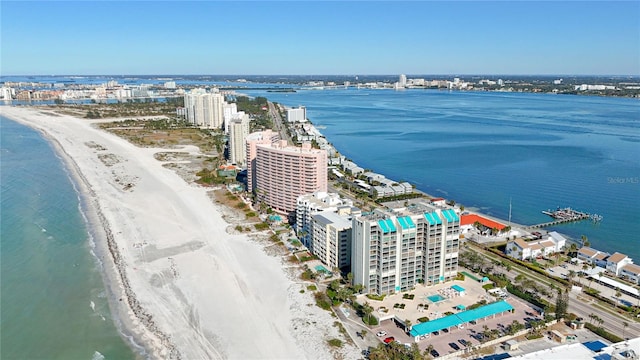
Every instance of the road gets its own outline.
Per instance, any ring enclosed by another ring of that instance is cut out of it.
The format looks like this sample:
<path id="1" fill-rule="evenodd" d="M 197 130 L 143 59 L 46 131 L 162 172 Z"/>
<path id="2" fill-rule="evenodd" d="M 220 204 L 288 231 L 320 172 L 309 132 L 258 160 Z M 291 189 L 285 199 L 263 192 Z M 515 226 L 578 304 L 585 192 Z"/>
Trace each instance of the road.
<path id="1" fill-rule="evenodd" d="M 280 139 L 287 140 L 288 145 L 293 145 L 293 143 L 287 132 L 287 128 L 277 108 L 272 102 L 268 102 L 269 113 L 274 123 L 276 130 L 280 135 Z"/>
<path id="2" fill-rule="evenodd" d="M 614 309 L 603 309 L 597 305 L 592 299 L 585 295 L 578 299 L 576 294 L 570 294 L 569 308 L 569 312 L 573 313 L 582 318 L 588 322 L 592 322 L 588 315 L 594 314 L 605 321 L 601 326 L 608 331 L 621 337 L 627 337 L 631 338 L 640 336 L 640 325 L 636 320 L 624 317 L 616 313 Z M 494 267 L 494 273 L 498 274 L 502 273 L 513 282 L 515 282 L 515 277 L 521 274 L 537 282 L 546 284 L 551 283 L 558 285 L 555 281 L 531 271 L 520 269 L 515 264 L 509 272 L 505 269 L 497 266 Z M 492 260 L 502 261 L 502 258 L 482 250 L 474 246 L 472 249 L 481 253 L 486 257 Z M 555 302 L 555 298 L 542 297 L 553 305 Z M 630 324 L 626 329 L 623 329 L 622 322 Z"/>

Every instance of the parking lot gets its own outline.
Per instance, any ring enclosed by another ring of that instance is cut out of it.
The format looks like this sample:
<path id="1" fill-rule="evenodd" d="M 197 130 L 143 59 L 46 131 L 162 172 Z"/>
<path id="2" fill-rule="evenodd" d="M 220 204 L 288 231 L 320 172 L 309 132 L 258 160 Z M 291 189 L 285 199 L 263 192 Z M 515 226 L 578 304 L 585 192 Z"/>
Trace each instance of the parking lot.
<path id="1" fill-rule="evenodd" d="M 418 318 L 426 316 L 431 320 L 441 317 L 448 311 L 458 313 L 464 310 L 457 310 L 456 306 L 461 304 L 468 306 L 484 299 L 492 301 L 497 299 L 486 294 L 480 283 L 468 278 L 464 281 L 458 281 L 420 289 L 409 294 L 414 293 L 414 300 L 403 299 L 403 294 L 397 294 L 387 297 L 383 302 L 367 300 L 374 308 L 374 312 L 382 308 L 389 311 L 379 314 L 389 316 L 388 312 L 393 312 L 393 315 L 401 321 L 410 320 L 412 324 L 419 324 Z M 508 296 L 505 300 L 515 309 L 513 313 L 506 313 L 479 320 L 475 324 L 467 323 L 461 328 L 454 327 L 445 331 L 441 331 L 437 334 L 432 334 L 427 338 L 418 341 L 419 348 L 423 351 L 431 345 L 441 355 L 456 351 L 465 348 L 464 342 L 468 342 L 472 347 L 481 343 L 480 337 L 485 328 L 503 330 L 515 320 L 523 324 L 527 323 L 524 318 L 541 318 L 535 309 L 518 298 Z M 373 333 L 385 332 L 378 337 L 381 342 L 390 336 L 400 343 L 410 345 L 414 342 L 414 338 L 406 334 L 403 326 L 393 319 L 383 320 L 377 328 L 373 329 Z M 448 288 L 455 284 L 465 287 L 465 295 L 451 298 L 435 303 L 431 303 L 424 298 L 442 288 Z M 418 304 L 429 303 L 429 308 L 425 310 L 418 310 Z M 401 301 L 406 304 L 403 310 L 392 307 Z"/>

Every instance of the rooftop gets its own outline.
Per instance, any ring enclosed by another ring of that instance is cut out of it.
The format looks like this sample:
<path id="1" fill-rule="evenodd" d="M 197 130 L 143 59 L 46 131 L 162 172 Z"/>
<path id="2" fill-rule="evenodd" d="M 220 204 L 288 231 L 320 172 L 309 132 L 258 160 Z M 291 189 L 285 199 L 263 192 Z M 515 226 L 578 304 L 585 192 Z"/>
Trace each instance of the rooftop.
<path id="1" fill-rule="evenodd" d="M 622 261 L 627 258 L 627 255 L 617 252 L 608 257 L 607 262 L 618 263 Z"/>
<path id="2" fill-rule="evenodd" d="M 460 225 L 473 225 L 476 221 L 488 228 L 502 230 L 506 227 L 505 225 L 493 220 L 484 217 L 476 214 L 469 214 L 467 215 L 462 215 L 460 221 Z"/>

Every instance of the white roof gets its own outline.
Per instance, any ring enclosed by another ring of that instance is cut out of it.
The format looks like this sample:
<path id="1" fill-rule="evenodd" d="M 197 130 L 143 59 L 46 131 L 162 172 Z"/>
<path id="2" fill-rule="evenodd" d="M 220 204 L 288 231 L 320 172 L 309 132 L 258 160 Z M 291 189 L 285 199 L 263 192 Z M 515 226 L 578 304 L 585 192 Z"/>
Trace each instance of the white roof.
<path id="1" fill-rule="evenodd" d="M 637 289 L 625 284 L 604 276 L 602 276 L 598 274 L 599 275 L 595 275 L 589 276 L 592 278 L 596 280 L 598 280 L 604 283 L 620 289 L 637 296 L 639 295 L 639 291 Z"/>

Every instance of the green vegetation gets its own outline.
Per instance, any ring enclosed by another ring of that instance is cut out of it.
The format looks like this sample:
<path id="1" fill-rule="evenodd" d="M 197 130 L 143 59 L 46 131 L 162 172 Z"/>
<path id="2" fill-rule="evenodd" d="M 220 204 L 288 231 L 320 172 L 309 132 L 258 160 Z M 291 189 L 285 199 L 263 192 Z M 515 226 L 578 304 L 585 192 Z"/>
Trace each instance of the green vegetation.
<path id="1" fill-rule="evenodd" d="M 337 339 L 334 338 L 327 341 L 330 346 L 337 347 L 342 347 L 343 344 L 341 340 Z"/>
<path id="2" fill-rule="evenodd" d="M 316 291 L 317 289 L 318 288 L 314 285 L 311 285 L 307 286 L 307 289 L 311 291 Z"/>
<path id="3" fill-rule="evenodd" d="M 625 340 L 615 335 L 610 333 L 601 327 L 598 327 L 588 322 L 584 324 L 586 328 L 598 335 L 613 343 L 624 341 Z"/>
<path id="4" fill-rule="evenodd" d="M 314 295 L 315 301 L 316 301 L 316 305 L 324 310 L 330 311 L 331 307 L 331 299 L 324 293 L 320 292 L 316 292 Z"/>
<path id="5" fill-rule="evenodd" d="M 427 317 L 421 317 L 416 320 L 421 323 L 426 322 L 430 321 L 429 320 L 429 318 Z"/>
<path id="6" fill-rule="evenodd" d="M 478 308 L 487 304 L 487 302 L 486 300 L 482 300 L 478 302 L 467 307 L 466 310 L 472 310 Z"/>
<path id="7" fill-rule="evenodd" d="M 488 290 L 493 289 L 495 287 L 494 284 L 490 283 L 488 284 L 486 284 L 482 286 L 483 289 Z"/>
<path id="8" fill-rule="evenodd" d="M 254 223 L 254 228 L 259 231 L 263 231 L 269 229 L 269 224 L 267 224 L 263 222 L 255 224 Z"/>
<path id="9" fill-rule="evenodd" d="M 430 348 L 426 349 L 423 354 L 418 347 L 418 344 L 412 343 L 410 348 L 406 348 L 403 344 L 393 342 L 389 344 L 380 344 L 375 348 L 371 349 L 368 359 L 373 360 L 419 360 L 432 359 L 429 354 Z"/>
<path id="10" fill-rule="evenodd" d="M 375 294 L 366 294 L 366 297 L 369 299 L 379 301 L 383 301 L 386 295 L 386 294 L 379 295 Z"/>

